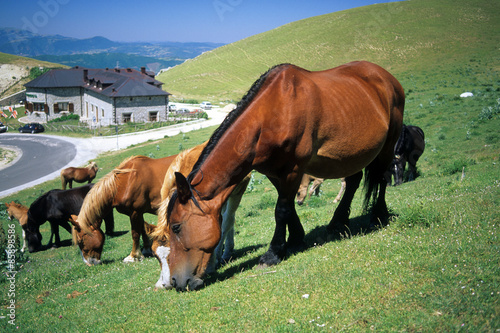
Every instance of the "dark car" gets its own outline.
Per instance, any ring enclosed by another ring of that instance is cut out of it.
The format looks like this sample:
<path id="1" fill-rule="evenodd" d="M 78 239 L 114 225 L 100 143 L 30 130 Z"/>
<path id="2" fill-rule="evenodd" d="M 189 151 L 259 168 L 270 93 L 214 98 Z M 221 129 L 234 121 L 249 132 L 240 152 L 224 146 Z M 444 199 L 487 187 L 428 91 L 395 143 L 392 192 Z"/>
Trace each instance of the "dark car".
<path id="1" fill-rule="evenodd" d="M 8 130 L 7 126 L 6 126 L 2 123 L 0 121 L 0 133 L 3 133 L 7 131 Z"/>
<path id="2" fill-rule="evenodd" d="M 19 128 L 19 132 L 22 133 L 39 133 L 44 132 L 44 128 L 41 124 L 37 123 L 31 123 L 24 125 L 25 126 Z"/>

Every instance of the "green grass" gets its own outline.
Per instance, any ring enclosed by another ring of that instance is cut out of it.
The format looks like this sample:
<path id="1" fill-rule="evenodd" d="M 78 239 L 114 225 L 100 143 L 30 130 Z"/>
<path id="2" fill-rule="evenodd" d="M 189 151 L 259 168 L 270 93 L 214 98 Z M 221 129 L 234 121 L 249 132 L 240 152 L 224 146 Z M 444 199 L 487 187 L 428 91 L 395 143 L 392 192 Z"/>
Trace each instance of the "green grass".
<path id="1" fill-rule="evenodd" d="M 326 227 L 336 205 L 331 204 L 341 186 L 338 180 L 325 180 L 320 196 L 309 199 L 297 209 L 306 232 L 307 249 L 288 258 L 277 266 L 262 269 L 257 266 L 259 257 L 267 250 L 274 228 L 274 203 L 277 197 L 275 189 L 265 177 L 256 173 L 236 215 L 235 257 L 230 263 L 208 278 L 206 287 L 196 292 L 154 291 L 154 284 L 159 276 L 159 264 L 152 258 L 136 264 L 124 264 L 120 261 L 129 254 L 131 247 L 130 224 L 125 216 L 115 213 L 117 237 L 106 239 L 102 266 L 89 268 L 84 265 L 77 250 L 70 245 L 29 255 L 26 261 L 20 257 L 16 282 L 16 328 L 3 322 L 4 331 L 43 332 L 115 332 L 126 331 L 209 332 L 295 332 L 314 331 L 493 332 L 500 329 L 500 230 L 500 182 L 499 101 L 500 81 L 498 56 L 488 51 L 491 47 L 487 33 L 482 49 L 471 55 L 466 41 L 460 54 L 451 54 L 452 61 L 434 63 L 430 66 L 399 66 L 396 75 L 407 92 L 405 123 L 421 127 L 425 131 L 426 149 L 418 163 L 419 176 L 415 181 L 388 188 L 387 203 L 393 217 L 389 226 L 374 232 L 366 232 L 368 217 L 363 215 L 361 190 L 354 197 L 351 215 L 351 238 L 329 239 Z M 104 154 L 97 159 L 100 178 L 129 156 L 140 154 L 157 158 L 173 154 L 207 140 L 214 127 L 139 145 L 122 151 Z M 59 187 L 59 180 L 55 179 L 2 199 L 2 203 L 18 200 L 28 205 L 46 190 Z M 0 280 L 0 316 L 7 314 L 8 286 L 3 265 Z M 9 221 L 0 205 L 0 221 L 6 231 Z M 423 11 L 426 1 L 403 2 Z M 464 91 L 472 91 L 475 97 L 463 99 L 457 96 Z M 50 231 L 48 223 L 41 230 L 46 244 Z M 494 15 L 486 4 L 482 12 L 486 15 Z M 70 235 L 61 230 L 64 241 L 69 244 Z M 147 222 L 155 222 L 155 215 L 146 215 Z M 456 12 L 464 3 L 460 2 L 449 11 Z M 430 24 L 428 14 L 421 25 Z M 443 9 L 448 2 L 438 2 Z"/>

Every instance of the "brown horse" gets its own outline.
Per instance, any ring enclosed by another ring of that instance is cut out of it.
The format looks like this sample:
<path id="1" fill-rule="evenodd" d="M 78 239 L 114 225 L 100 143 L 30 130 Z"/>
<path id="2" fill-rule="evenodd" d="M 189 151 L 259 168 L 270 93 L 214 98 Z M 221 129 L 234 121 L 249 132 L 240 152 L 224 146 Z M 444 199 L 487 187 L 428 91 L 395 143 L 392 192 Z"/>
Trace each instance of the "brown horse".
<path id="1" fill-rule="evenodd" d="M 9 219 L 12 220 L 12 218 L 14 218 L 18 220 L 22 228 L 23 241 L 23 245 L 21 251 L 22 252 L 24 252 L 27 247 L 26 234 L 27 223 L 28 217 L 28 207 L 27 207 L 13 201 L 9 204 L 10 203 L 5 203 L 7 210 Z"/>
<path id="2" fill-rule="evenodd" d="M 200 154 L 208 142 L 204 143 L 179 154 L 166 173 L 161 192 L 162 194 L 162 203 L 158 211 L 158 226 L 150 225 L 146 226 L 153 242 L 152 249 L 160 264 L 161 272 L 160 277 L 155 286 L 158 288 L 171 288 L 169 268 L 167 261 L 170 250 L 168 234 L 164 232 L 168 225 L 166 218 L 169 201 L 176 188 L 176 181 L 175 174 L 179 173 L 187 175 L 192 169 Z M 215 250 L 215 254 L 207 266 L 207 272 L 215 272 L 217 265 L 222 265 L 230 260 L 234 246 L 234 233 L 235 213 L 241 201 L 241 199 L 249 183 L 251 174 L 249 173 L 244 178 L 234 189 L 223 206 L 221 219 L 220 230 L 221 235 L 220 240 Z"/>
<path id="3" fill-rule="evenodd" d="M 150 240 L 144 229 L 144 213 L 155 214 L 161 202 L 161 191 L 162 181 L 169 166 L 176 156 L 170 156 L 158 159 L 154 159 L 143 156 L 134 156 L 127 159 L 97 182 L 89 193 L 84 201 L 77 220 L 72 222 L 77 232 L 77 242 L 80 247 L 84 261 L 88 264 L 99 264 L 104 239 L 101 235 L 100 227 L 103 216 L 114 208 L 120 213 L 129 216 L 130 220 L 133 245 L 130 255 L 125 258 L 124 262 L 142 261 L 143 255 L 152 255 L 151 250 Z M 142 234 L 144 250 L 140 252 L 140 240 Z M 103 238 L 97 240 L 91 237 Z"/>
<path id="4" fill-rule="evenodd" d="M 365 168 L 365 204 L 373 198 L 372 221 L 379 224 L 388 222 L 388 212 L 385 200 L 386 184 L 384 174 L 394 157 L 394 145 L 399 137 L 402 125 L 405 98 L 403 88 L 392 75 L 377 65 L 367 62 L 353 62 L 330 70 L 311 72 L 290 64 L 280 65 L 272 68 L 255 82 L 248 92 L 215 132 L 188 177 L 176 172 L 177 190 L 171 198 L 167 212 L 170 252 L 168 260 L 172 285 L 178 290 L 196 290 L 204 284 L 202 279 L 211 256 L 220 239 L 219 222 L 222 206 L 234 188 L 253 169 L 267 176 L 279 192 L 275 212 L 276 227 L 269 249 L 259 260 L 262 265 L 278 264 L 290 251 L 303 249 L 305 233 L 295 210 L 294 199 L 304 173 L 327 179 L 346 177 L 346 190 L 327 228 L 330 233 L 338 234 L 348 231 L 350 205 Z M 286 241 L 287 226 L 289 235 Z"/>
<path id="5" fill-rule="evenodd" d="M 88 166 L 82 168 L 70 167 L 66 168 L 61 171 L 60 176 L 62 184 L 62 189 L 65 190 L 68 183 L 70 190 L 72 187 L 72 182 L 74 181 L 80 183 L 86 182 L 91 183 L 96 176 L 98 170 L 98 166 L 95 162 L 91 162 Z"/>

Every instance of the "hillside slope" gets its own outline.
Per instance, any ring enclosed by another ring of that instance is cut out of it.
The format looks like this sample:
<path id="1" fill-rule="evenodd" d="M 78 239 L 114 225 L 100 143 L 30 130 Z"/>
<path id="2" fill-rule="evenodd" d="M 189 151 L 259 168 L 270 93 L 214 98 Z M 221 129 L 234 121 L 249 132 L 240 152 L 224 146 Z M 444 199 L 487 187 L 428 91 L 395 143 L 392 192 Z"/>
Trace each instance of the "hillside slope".
<path id="1" fill-rule="evenodd" d="M 31 80 L 29 76 L 31 68 L 39 67 L 50 68 L 65 68 L 66 66 L 29 58 L 3 53 L 0 52 L 0 98 L 8 96 L 24 89 L 23 85 Z"/>
<path id="2" fill-rule="evenodd" d="M 165 83 L 164 87 L 176 97 L 193 98 L 213 100 L 238 100 L 247 90 L 255 79 L 273 65 L 288 62 L 313 70 L 327 69 L 354 60 L 369 60 L 379 64 L 396 74 L 413 70 L 431 70 L 437 66 L 455 66 L 476 59 L 488 60 L 495 70 L 499 69 L 498 51 L 500 24 L 500 2 L 484 0 L 461 0 L 453 1 L 413 0 L 400 2 L 373 5 L 319 16 L 291 23 L 270 31 L 213 50 L 161 74 L 158 79 Z"/>

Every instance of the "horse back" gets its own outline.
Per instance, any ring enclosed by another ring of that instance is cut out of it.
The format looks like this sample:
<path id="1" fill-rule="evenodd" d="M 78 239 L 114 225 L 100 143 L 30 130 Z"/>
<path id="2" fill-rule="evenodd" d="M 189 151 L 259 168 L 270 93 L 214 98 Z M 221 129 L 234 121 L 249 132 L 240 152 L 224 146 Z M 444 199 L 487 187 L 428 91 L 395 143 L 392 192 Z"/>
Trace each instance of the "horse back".
<path id="1" fill-rule="evenodd" d="M 374 160 L 381 152 L 388 165 L 392 159 L 394 146 L 400 134 L 402 123 L 405 96 L 402 86 L 391 74 L 377 65 L 367 62 L 354 62 L 328 70 L 313 72 L 291 65 L 286 65 L 270 79 L 260 98 L 256 99 L 264 110 L 255 113 L 261 118 L 266 118 L 261 131 L 260 143 L 263 151 L 269 151 L 269 146 L 284 147 L 276 158 L 286 159 L 283 153 L 293 150 L 294 156 L 307 165 L 305 172 L 321 178 L 340 178 L 354 173 L 364 168 L 367 160 Z M 324 165 L 329 165 L 328 172 Z M 260 154 L 257 150 L 257 161 Z"/>
<path id="2" fill-rule="evenodd" d="M 121 208 L 126 209 L 133 208 L 142 211 L 156 212 L 156 208 L 160 205 L 161 199 L 161 189 L 165 175 L 169 166 L 175 158 L 175 156 L 170 156 L 158 159 L 154 159 L 143 156 L 135 156 L 119 167 L 130 171 L 131 172 L 117 173 L 117 192 L 114 199 L 114 205 L 119 210 Z"/>

